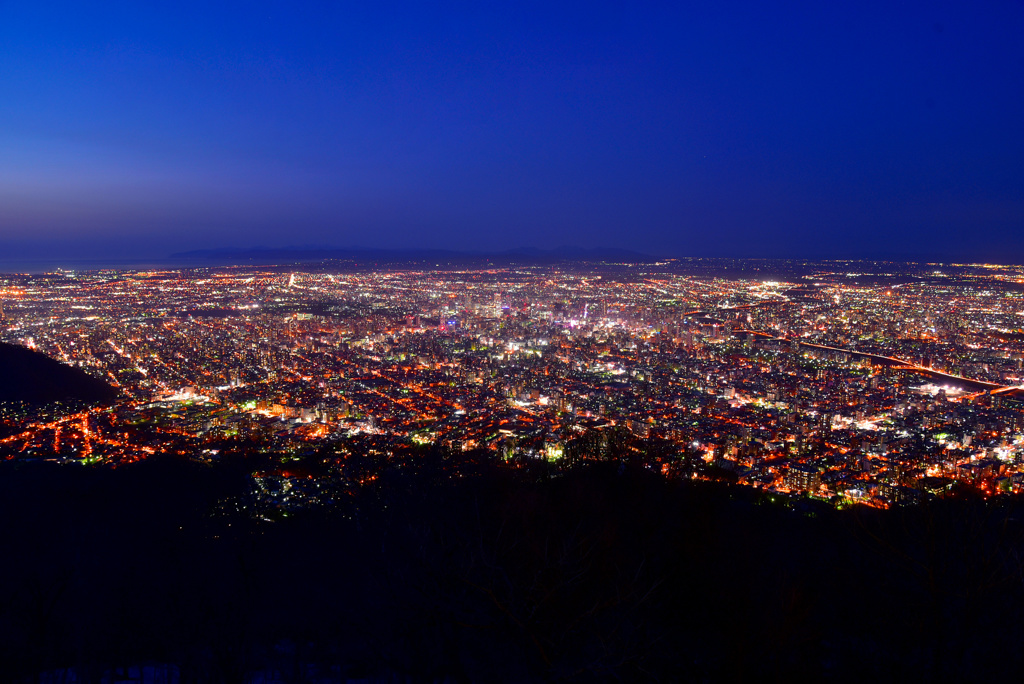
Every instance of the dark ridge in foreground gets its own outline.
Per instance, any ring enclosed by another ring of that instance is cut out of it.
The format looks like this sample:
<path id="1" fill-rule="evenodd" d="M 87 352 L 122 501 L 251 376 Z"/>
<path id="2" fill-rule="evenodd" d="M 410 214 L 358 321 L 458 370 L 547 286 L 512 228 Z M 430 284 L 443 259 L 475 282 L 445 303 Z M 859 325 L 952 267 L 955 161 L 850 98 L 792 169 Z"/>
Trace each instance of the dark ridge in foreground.
<path id="1" fill-rule="evenodd" d="M 116 396 L 116 390 L 100 380 L 89 375 L 80 369 L 61 363 L 43 354 L 21 346 L 0 343 L 0 402 L 24 402 L 41 404 L 56 401 L 78 400 L 91 403 L 110 400 Z"/>
<path id="2" fill-rule="evenodd" d="M 652 472 L 610 463 L 576 468 L 558 477 L 494 467 L 467 478 L 451 478 L 443 469 L 388 473 L 351 508 L 266 522 L 230 514 L 220 504 L 246 492 L 246 463 L 199 464 L 159 460 L 114 470 L 0 463 L 0 516 L 18 523 L 0 527 L 0 608 L 0 668 L 9 682 L 127 681 L 194 682 L 368 682 L 833 681 L 998 681 L 1015 679 L 1024 665 L 1021 502 L 962 498 L 891 511 L 782 506 L 764 495 L 719 484 L 668 481 Z"/>

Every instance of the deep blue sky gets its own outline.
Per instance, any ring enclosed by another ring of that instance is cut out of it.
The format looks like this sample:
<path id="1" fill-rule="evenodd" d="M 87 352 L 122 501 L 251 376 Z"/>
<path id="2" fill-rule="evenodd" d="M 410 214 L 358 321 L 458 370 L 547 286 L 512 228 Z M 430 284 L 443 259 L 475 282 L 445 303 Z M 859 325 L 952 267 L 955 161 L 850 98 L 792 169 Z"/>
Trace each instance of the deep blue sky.
<path id="1" fill-rule="evenodd" d="M 839 257 L 890 254 L 925 257 L 1024 261 L 1024 1 L 1008 0 L 946 3 L 852 2 L 496 3 L 165 3 L 50 3 L 0 1 L 0 251 L 6 256 L 145 257 L 189 249 L 230 246 L 339 245 L 497 249 L 524 246 L 620 246 L 658 254 Z"/>

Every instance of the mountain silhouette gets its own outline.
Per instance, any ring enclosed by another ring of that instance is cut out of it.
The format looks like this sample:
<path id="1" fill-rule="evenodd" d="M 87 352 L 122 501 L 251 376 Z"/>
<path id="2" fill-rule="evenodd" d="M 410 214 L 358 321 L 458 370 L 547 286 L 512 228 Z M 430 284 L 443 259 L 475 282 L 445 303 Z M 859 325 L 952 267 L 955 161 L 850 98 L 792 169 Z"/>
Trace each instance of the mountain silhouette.
<path id="1" fill-rule="evenodd" d="M 250 248 L 232 247 L 217 249 L 196 250 L 172 254 L 167 260 L 175 261 L 228 264 L 261 263 L 333 260 L 350 260 L 394 265 L 427 262 L 443 263 L 447 265 L 460 264 L 504 264 L 513 263 L 552 264 L 570 261 L 612 261 L 655 262 L 656 257 L 625 249 L 611 248 L 585 248 L 565 245 L 549 250 L 527 247 L 501 251 L 462 251 L 439 249 L 366 248 L 358 247 L 294 246 L 279 248 L 256 247 Z"/>
<path id="2" fill-rule="evenodd" d="M 79 400 L 89 402 L 98 402 L 112 399 L 117 393 L 111 386 L 79 369 L 59 362 L 45 355 L 22 346 L 0 343 L 0 402 L 23 401 L 33 403 L 45 403 L 61 400 Z"/>

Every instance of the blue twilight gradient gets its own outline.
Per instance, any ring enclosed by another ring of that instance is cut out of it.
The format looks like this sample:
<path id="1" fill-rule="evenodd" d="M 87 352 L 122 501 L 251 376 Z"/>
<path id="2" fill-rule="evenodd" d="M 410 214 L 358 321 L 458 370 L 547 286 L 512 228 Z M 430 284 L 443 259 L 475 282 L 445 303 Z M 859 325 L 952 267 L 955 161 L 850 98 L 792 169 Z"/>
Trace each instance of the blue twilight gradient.
<path id="1" fill-rule="evenodd" d="M 944 3 L 861 2 L 539 3 L 187 3 L 48 3 L 0 1 L 0 257 L 137 258 L 208 247 L 303 244 L 498 249 L 520 246 L 619 246 L 659 254 L 847 257 L 883 255 L 1024 261 L 1024 2 L 1014 0 Z"/>

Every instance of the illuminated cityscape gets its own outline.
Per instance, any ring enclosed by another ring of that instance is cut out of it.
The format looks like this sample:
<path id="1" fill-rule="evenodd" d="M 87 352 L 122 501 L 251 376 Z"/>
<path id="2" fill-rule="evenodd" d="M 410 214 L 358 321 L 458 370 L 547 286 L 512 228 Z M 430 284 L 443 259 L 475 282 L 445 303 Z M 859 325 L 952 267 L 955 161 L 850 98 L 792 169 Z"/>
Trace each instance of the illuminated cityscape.
<path id="1" fill-rule="evenodd" d="M 0 3 L 0 684 L 592 684 L 607 682 L 1003 682 L 1024 672 L 1024 36 L 1024 2 L 966 3 L 447 3 L 184 3 Z"/>
<path id="2" fill-rule="evenodd" d="M 253 474 L 254 516 L 324 504 L 339 487 L 359 486 L 431 444 L 465 456 L 465 463 L 489 461 L 513 468 L 540 461 L 555 469 L 589 461 L 634 461 L 669 478 L 720 480 L 782 496 L 887 508 L 972 489 L 989 498 L 1024 488 L 1024 331 L 1024 268 L 978 265 L 675 259 L 648 263 L 568 263 L 551 266 L 362 269 L 344 264 L 147 271 L 60 272 L 2 277 L 3 341 L 31 348 L 104 380 L 119 391 L 118 399 L 98 406 L 5 404 L 0 448 L 5 459 L 119 466 L 167 453 L 211 463 L 231 453 L 274 454 Z M 314 473 L 301 465 L 314 452 L 325 466 Z M 463 462 L 453 457 L 449 475 L 459 477 Z M 350 455 L 371 456 L 354 467 Z"/>

